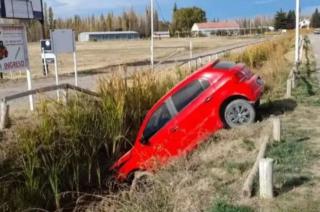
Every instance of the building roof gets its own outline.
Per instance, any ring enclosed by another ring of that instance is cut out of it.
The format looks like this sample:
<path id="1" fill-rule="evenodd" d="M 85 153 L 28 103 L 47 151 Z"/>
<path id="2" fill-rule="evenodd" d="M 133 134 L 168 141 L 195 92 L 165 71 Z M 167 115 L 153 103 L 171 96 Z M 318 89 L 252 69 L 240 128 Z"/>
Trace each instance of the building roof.
<path id="1" fill-rule="evenodd" d="M 156 35 L 167 35 L 171 33 L 168 31 L 157 31 L 153 33 Z"/>
<path id="2" fill-rule="evenodd" d="M 98 35 L 113 34 L 138 34 L 138 32 L 134 31 L 106 31 L 104 32 L 82 32 L 79 34 L 86 34 L 90 35 L 93 34 Z"/>
<path id="3" fill-rule="evenodd" d="M 223 22 L 212 22 L 200 23 L 196 23 L 196 26 L 197 24 L 199 30 L 210 29 L 232 29 L 236 28 L 236 29 L 240 28 L 240 26 L 237 22 L 233 21 L 225 21 Z"/>

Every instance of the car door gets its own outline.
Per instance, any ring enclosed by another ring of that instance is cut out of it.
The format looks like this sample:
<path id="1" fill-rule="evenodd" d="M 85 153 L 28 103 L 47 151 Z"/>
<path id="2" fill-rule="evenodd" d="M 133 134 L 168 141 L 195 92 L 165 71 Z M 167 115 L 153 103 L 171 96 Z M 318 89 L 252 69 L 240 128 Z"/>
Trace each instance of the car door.
<path id="1" fill-rule="evenodd" d="M 171 129 L 175 126 L 173 118 L 176 114 L 172 109 L 170 105 L 169 101 L 167 101 L 159 107 L 150 117 L 143 132 L 143 136 L 142 140 L 143 146 L 143 152 L 141 152 L 141 161 L 145 161 L 145 168 L 150 169 L 155 168 L 156 165 L 160 165 L 166 162 L 168 158 L 172 155 L 172 148 L 168 147 L 168 144 L 171 139 Z"/>
<path id="2" fill-rule="evenodd" d="M 174 121 L 174 125 L 170 131 L 171 135 L 170 136 L 173 142 L 176 142 L 180 152 L 186 152 L 192 150 L 198 143 L 198 142 L 216 129 L 215 118 L 216 114 L 215 113 L 214 106 L 213 91 L 210 87 L 210 83 L 205 79 L 199 79 L 201 80 L 196 80 L 190 83 L 183 88 L 172 96 L 171 100 L 176 109 L 177 113 Z"/>

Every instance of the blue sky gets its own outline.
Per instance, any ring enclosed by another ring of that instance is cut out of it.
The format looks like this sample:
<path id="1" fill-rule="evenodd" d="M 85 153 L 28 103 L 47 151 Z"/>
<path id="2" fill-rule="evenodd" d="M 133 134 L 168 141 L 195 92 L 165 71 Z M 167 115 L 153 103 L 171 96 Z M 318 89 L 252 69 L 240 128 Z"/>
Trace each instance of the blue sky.
<path id="1" fill-rule="evenodd" d="M 281 8 L 286 11 L 295 8 L 295 0 L 155 0 L 155 4 L 160 14 L 160 19 L 171 20 L 172 10 L 175 1 L 179 7 L 197 6 L 202 8 L 206 11 L 208 19 L 219 18 L 220 20 L 244 17 L 252 17 L 259 15 L 272 16 L 275 12 Z M 75 0 L 47 0 L 48 5 L 53 6 L 56 16 L 61 17 L 69 17 L 77 14 L 82 16 L 86 16 L 94 14 L 98 15 L 107 13 L 112 11 L 116 14 L 118 14 L 125 10 L 132 7 L 138 12 L 143 13 L 144 9 L 150 4 L 150 0 Z M 311 14 L 316 8 L 320 8 L 320 0 L 301 0 L 301 9 L 304 14 Z"/>

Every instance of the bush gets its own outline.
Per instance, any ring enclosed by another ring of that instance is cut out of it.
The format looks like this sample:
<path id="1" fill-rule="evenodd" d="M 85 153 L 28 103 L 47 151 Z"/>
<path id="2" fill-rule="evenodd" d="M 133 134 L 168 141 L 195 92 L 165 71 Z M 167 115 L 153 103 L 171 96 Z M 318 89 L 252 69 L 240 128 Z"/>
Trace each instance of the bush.
<path id="1" fill-rule="evenodd" d="M 38 108 L 38 115 L 33 119 L 38 120 L 36 124 L 25 127 L 20 127 L 17 131 L 17 145 L 10 156 L 0 167 L 1 184 L 0 193 L 0 207 L 5 204 L 11 209 L 15 210 L 33 207 L 51 209 L 58 209 L 80 196 L 84 192 L 94 193 L 100 191 L 106 183 L 102 180 L 108 178 L 108 169 L 113 162 L 117 158 L 131 147 L 133 143 L 140 124 L 147 112 L 159 98 L 163 95 L 185 75 L 179 73 L 177 77 L 167 77 L 161 79 L 152 74 L 139 74 L 134 76 L 132 80 L 127 81 L 119 77 L 114 77 L 110 80 L 101 80 L 99 88 L 101 100 L 83 96 L 76 96 L 65 106 L 59 103 L 45 102 Z M 131 86 L 125 86 L 130 82 Z"/>

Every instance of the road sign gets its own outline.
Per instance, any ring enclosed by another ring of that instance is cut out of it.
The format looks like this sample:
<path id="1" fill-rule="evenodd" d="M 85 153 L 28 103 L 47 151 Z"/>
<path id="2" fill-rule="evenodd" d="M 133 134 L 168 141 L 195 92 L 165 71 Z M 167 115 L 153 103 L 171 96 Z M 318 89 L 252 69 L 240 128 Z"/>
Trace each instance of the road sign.
<path id="1" fill-rule="evenodd" d="M 70 29 L 59 29 L 51 32 L 51 37 L 53 48 L 54 53 L 57 54 L 67 53 L 71 53 L 75 52 L 75 36 L 74 32 Z"/>
<path id="2" fill-rule="evenodd" d="M 0 72 L 5 73 L 13 71 L 25 71 L 27 76 L 27 82 L 28 90 L 32 90 L 32 84 L 31 73 L 29 67 L 28 47 L 27 42 L 26 28 L 24 26 L 16 25 L 0 25 Z M 33 96 L 31 94 L 29 97 L 30 109 L 32 112 L 34 108 L 33 103 Z"/>
<path id="3" fill-rule="evenodd" d="M 52 53 L 52 45 L 51 40 L 47 39 L 43 40 L 40 40 L 41 49 L 46 53 Z"/>
<path id="4" fill-rule="evenodd" d="M 43 9 L 42 0 L 0 0 L 0 12 L 1 18 L 23 19 L 30 19 L 43 20 Z"/>
<path id="5" fill-rule="evenodd" d="M 7 72 L 20 70 L 25 70 L 29 69 L 29 63 L 27 43 L 26 34 L 26 29 L 22 26 L 14 26 L 4 25 L 0 27 L 0 72 Z"/>
<path id="6" fill-rule="evenodd" d="M 53 52 L 56 56 L 55 64 L 56 82 L 57 86 L 59 83 L 57 67 L 57 59 L 59 54 L 67 54 L 72 53 L 73 55 L 74 66 L 75 78 L 75 84 L 77 87 L 78 83 L 77 62 L 76 51 L 75 38 L 75 34 L 73 30 L 69 29 L 56 29 L 58 30 L 51 31 L 51 39 L 53 50 Z M 59 94 L 58 97 L 59 99 Z"/>

